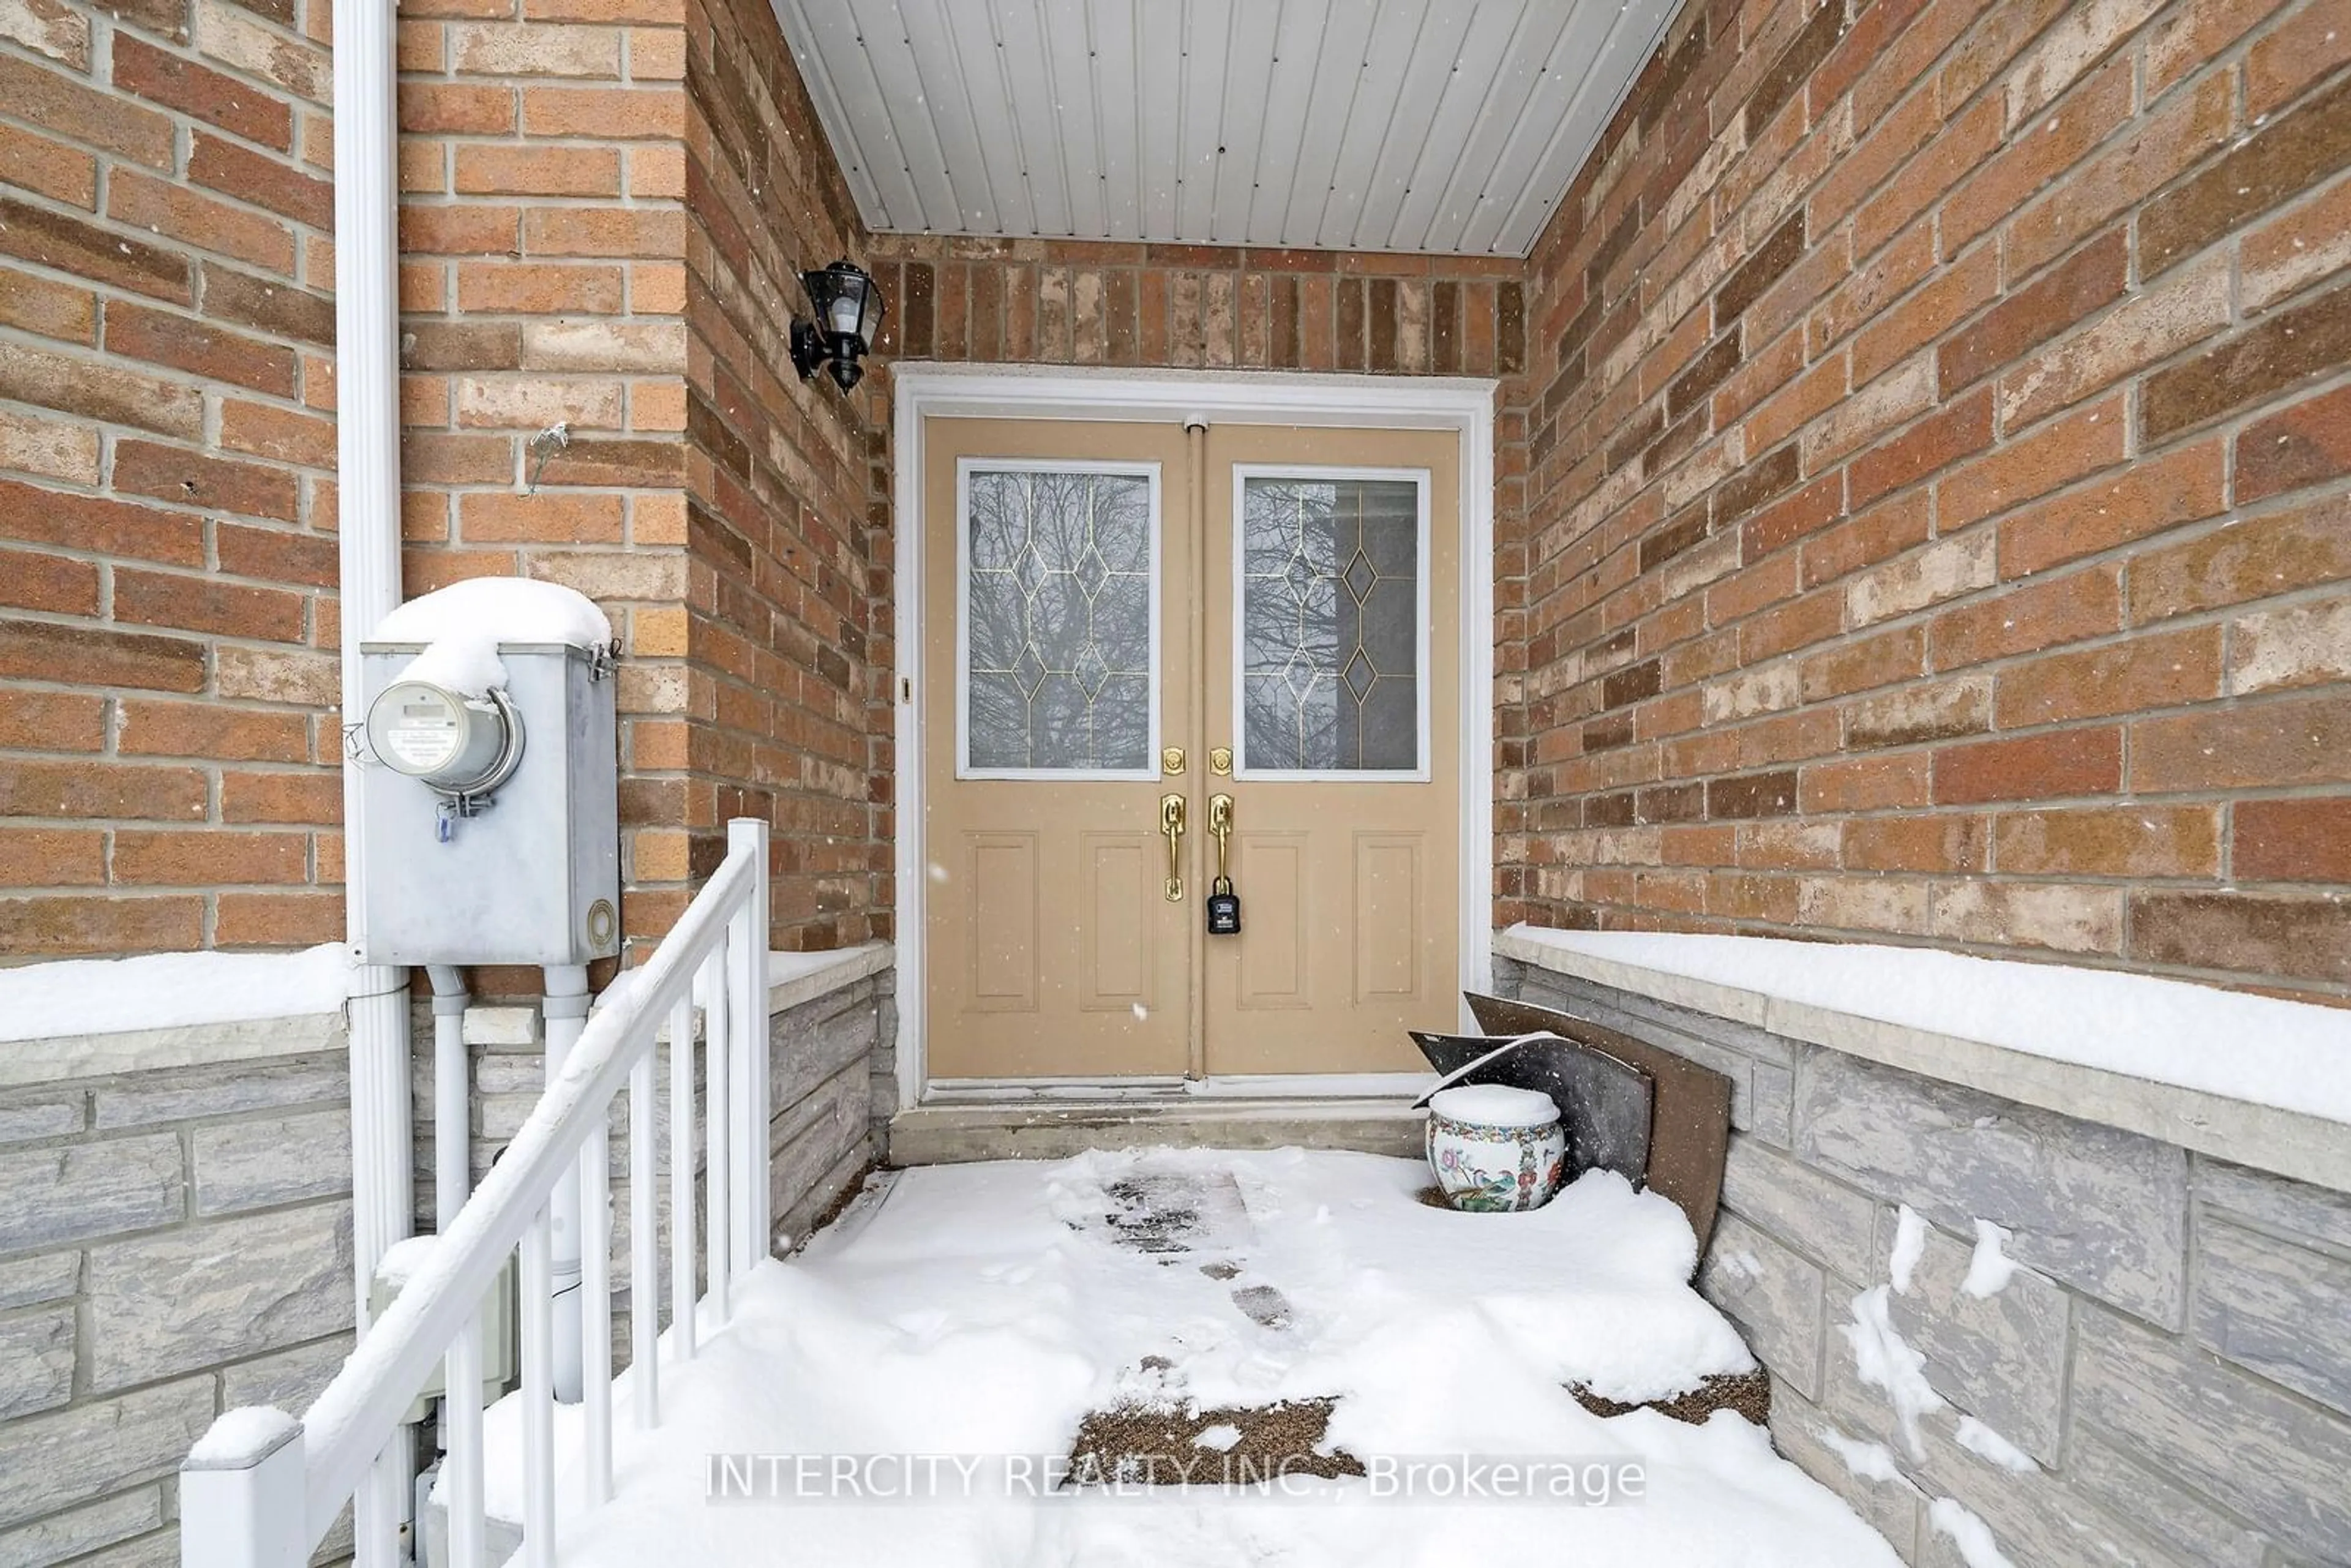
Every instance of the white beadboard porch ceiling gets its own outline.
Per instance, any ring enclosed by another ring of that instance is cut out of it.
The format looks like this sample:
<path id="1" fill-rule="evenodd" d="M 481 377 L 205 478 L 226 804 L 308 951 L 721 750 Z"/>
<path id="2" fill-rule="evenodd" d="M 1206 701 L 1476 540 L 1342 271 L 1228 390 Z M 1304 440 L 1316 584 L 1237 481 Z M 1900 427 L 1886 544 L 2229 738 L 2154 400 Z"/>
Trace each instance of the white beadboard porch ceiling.
<path id="1" fill-rule="evenodd" d="M 866 225 L 872 231 L 1525 256 L 1668 22 L 1675 0 L 772 0 Z"/>

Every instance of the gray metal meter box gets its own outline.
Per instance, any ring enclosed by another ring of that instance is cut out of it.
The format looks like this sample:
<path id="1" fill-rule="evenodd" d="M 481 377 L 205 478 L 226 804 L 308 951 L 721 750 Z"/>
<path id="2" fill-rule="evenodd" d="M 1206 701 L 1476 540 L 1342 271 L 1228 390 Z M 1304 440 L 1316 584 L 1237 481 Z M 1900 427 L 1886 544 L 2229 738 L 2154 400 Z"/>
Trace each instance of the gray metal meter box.
<path id="1" fill-rule="evenodd" d="M 616 705 L 611 650 L 549 643 L 499 643 L 507 685 L 478 699 L 402 676 L 423 644 L 362 643 L 364 696 L 357 751 L 366 798 L 363 819 L 367 949 L 361 961 L 378 965 L 475 964 L 580 965 L 620 952 Z"/>
<path id="2" fill-rule="evenodd" d="M 519 1373 L 516 1349 L 517 1259 L 510 1253 L 504 1260 L 478 1310 L 482 1375 L 481 1403 L 486 1406 L 496 1402 Z M 404 1426 L 419 1423 L 429 1416 L 431 1403 L 446 1393 L 446 1361 L 437 1361 L 402 1419 Z M 396 1301 L 403 1282 L 381 1271 L 370 1281 L 370 1321 L 379 1321 Z"/>

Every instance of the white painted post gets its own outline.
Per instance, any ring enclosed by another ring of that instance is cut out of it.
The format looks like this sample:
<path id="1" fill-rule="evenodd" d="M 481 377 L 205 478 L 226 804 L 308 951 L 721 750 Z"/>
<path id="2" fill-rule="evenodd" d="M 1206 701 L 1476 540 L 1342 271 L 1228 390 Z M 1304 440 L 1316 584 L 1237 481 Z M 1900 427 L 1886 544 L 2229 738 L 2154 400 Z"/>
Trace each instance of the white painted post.
<path id="1" fill-rule="evenodd" d="M 696 1349 L 695 1247 L 694 1069 L 695 1051 L 693 1004 L 690 992 L 674 1006 L 670 1028 L 670 1170 L 672 1332 L 678 1361 L 692 1360 Z"/>
<path id="2" fill-rule="evenodd" d="M 526 1231 L 521 1245 L 520 1364 L 525 1482 L 523 1561 L 527 1568 L 553 1568 L 555 1523 L 554 1387 L 555 1333 L 551 1252 L 552 1219 L 549 1208 L 541 1208 Z M 566 1173 L 565 1181 L 576 1180 L 576 1166 Z"/>
<path id="3" fill-rule="evenodd" d="M 702 968 L 705 1004 L 704 1228 L 705 1242 L 706 1294 L 713 1301 L 714 1320 L 723 1323 L 729 1315 L 731 1265 L 733 1147 L 731 1087 L 735 1039 L 730 1024 L 730 977 L 726 941 L 712 949 Z"/>
<path id="4" fill-rule="evenodd" d="M 735 1068 L 730 1087 L 737 1111 L 733 1152 L 736 1167 L 730 1183 L 735 1233 L 730 1253 L 735 1269 L 747 1270 L 772 1250 L 769 1176 L 770 1116 L 768 1067 L 768 956 L 769 947 L 768 823 L 763 819 L 739 818 L 728 821 L 728 854 L 747 856 L 757 872 L 744 904 L 730 921 L 729 942 L 732 994 L 729 1019 L 734 1036 Z"/>
<path id="5" fill-rule="evenodd" d="M 189 1458 L 179 1471 L 179 1503 L 182 1568 L 303 1568 L 311 1550 L 307 1530 L 303 1428 L 295 1421 L 260 1452 L 230 1456 L 215 1461 Z"/>
<path id="6" fill-rule="evenodd" d="M 484 1345 L 478 1309 L 454 1340 L 445 1360 L 445 1391 L 442 1405 L 444 1450 L 441 1491 L 445 1502 L 447 1562 L 434 1568 L 484 1568 L 487 1560 L 485 1502 L 485 1439 L 482 1399 Z"/>
<path id="7" fill-rule="evenodd" d="M 656 1176 L 654 1140 L 655 1046 L 650 1044 L 631 1071 L 628 1092 L 631 1228 L 631 1364 L 636 1426 L 649 1431 L 658 1420 L 657 1342 L 659 1302 L 657 1237 L 655 1228 Z"/>
<path id="8" fill-rule="evenodd" d="M 611 1314 L 609 1131 L 599 1124 L 589 1134 L 580 1164 L 582 1274 L 582 1392 L 586 1411 L 585 1491 L 588 1507 L 597 1507 L 611 1498 L 612 1479 L 611 1394 Z"/>

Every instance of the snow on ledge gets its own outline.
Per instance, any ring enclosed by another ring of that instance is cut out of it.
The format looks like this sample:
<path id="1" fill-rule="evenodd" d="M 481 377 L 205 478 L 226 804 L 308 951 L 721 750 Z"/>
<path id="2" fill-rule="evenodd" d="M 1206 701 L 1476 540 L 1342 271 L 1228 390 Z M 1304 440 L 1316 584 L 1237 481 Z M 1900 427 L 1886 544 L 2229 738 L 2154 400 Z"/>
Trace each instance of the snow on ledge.
<path id="1" fill-rule="evenodd" d="M 60 960 L 0 970 L 0 1043 L 182 1028 L 337 1012 L 346 1001 L 350 968 L 341 944 L 325 944 L 297 953 L 186 952 L 110 959 Z"/>
<path id="2" fill-rule="evenodd" d="M 1928 948 L 1687 934 L 1563 931 L 1519 924 L 1502 934 L 1523 944 L 1735 989 L 1772 998 L 2329 1121 L 2351 1124 L 2351 1011 L 2142 975 L 2050 964 L 1988 959 Z"/>
<path id="3" fill-rule="evenodd" d="M 809 994 L 821 994 L 821 990 L 848 984 L 889 967 L 894 953 L 888 943 L 872 942 L 851 947 L 811 951 L 770 950 L 767 976 L 772 991 L 812 985 L 820 988 Z"/>
<path id="4" fill-rule="evenodd" d="M 271 1406 L 235 1406 L 217 1417 L 190 1451 L 185 1461 L 189 1468 L 200 1469 L 237 1469 L 250 1468 L 285 1442 L 298 1429 L 298 1423 L 293 1416 Z"/>

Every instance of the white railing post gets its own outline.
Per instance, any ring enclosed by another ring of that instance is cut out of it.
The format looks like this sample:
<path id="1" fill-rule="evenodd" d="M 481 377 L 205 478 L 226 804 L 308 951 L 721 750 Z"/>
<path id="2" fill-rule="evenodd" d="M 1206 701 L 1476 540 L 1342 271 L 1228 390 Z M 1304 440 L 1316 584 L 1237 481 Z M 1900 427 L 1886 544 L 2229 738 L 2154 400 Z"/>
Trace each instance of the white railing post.
<path id="1" fill-rule="evenodd" d="M 631 1238 L 631 1366 L 636 1426 L 649 1431 L 658 1421 L 658 1364 L 659 1266 L 655 1211 L 657 1198 L 654 1135 L 655 1052 L 649 1048 L 631 1070 L 628 1091 Z"/>
<path id="2" fill-rule="evenodd" d="M 704 1127 L 704 1232 L 705 1250 L 705 1291 L 719 1322 L 727 1317 L 731 1274 L 733 1143 L 732 1070 L 736 1041 L 728 1021 L 731 1014 L 726 945 L 723 943 L 713 949 L 703 967 L 705 1095 Z"/>
<path id="3" fill-rule="evenodd" d="M 612 1463 L 611 1417 L 612 1337 L 611 1286 L 610 1262 L 612 1239 L 610 1207 L 610 1130 L 600 1124 L 590 1133 L 581 1162 L 582 1330 L 582 1391 L 586 1412 L 585 1494 L 588 1507 L 599 1506 L 611 1496 Z"/>
<path id="4" fill-rule="evenodd" d="M 696 1349 L 694 1193 L 695 1189 L 694 1070 L 695 1049 L 693 1006 L 690 994 L 674 1004 L 670 1029 L 670 1124 L 671 1294 L 672 1331 L 678 1360 L 692 1360 Z"/>
<path id="5" fill-rule="evenodd" d="M 445 1379 L 441 1417 L 444 1448 L 440 1490 L 445 1505 L 447 1559 L 434 1568 L 485 1568 L 486 1562 L 485 1428 L 482 1401 L 485 1349 L 478 1310 L 454 1341 L 444 1363 Z"/>
<path id="6" fill-rule="evenodd" d="M 522 1237 L 520 1279 L 520 1397 L 524 1444 L 523 1560 L 527 1568 L 552 1568 L 554 1561 L 555 1500 L 554 1411 L 555 1406 L 551 1242 L 552 1218 L 548 1208 L 541 1207 Z"/>
<path id="7" fill-rule="evenodd" d="M 275 1442 L 257 1453 L 244 1453 L 214 1460 L 189 1458 L 178 1472 L 182 1568 L 303 1568 L 310 1551 L 306 1524 L 303 1428 L 291 1421 Z"/>
<path id="8" fill-rule="evenodd" d="M 768 825 L 763 819 L 739 818 L 728 822 L 728 853 L 747 857 L 756 870 L 749 894 L 729 924 L 731 1016 L 735 1065 L 730 1088 L 737 1110 L 732 1147 L 735 1162 L 730 1186 L 734 1200 L 732 1260 L 737 1270 L 747 1270 L 769 1255 L 772 1247 L 770 1213 L 768 958 L 769 947 L 768 875 Z"/>

